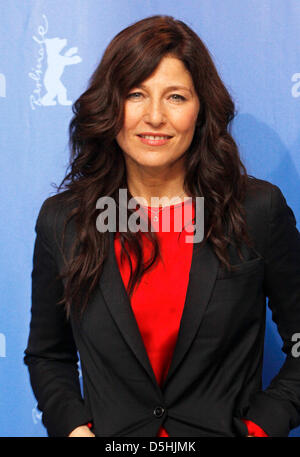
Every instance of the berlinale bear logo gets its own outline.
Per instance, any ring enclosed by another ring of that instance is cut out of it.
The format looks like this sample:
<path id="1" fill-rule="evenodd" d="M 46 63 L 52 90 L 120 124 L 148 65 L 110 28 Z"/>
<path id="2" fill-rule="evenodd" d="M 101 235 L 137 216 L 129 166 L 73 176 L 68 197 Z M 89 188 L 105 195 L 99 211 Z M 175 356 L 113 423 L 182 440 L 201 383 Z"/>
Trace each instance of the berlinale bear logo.
<path id="1" fill-rule="evenodd" d="M 62 75 L 66 66 L 77 64 L 83 61 L 79 55 L 75 55 L 78 51 L 77 47 L 71 47 L 63 54 L 61 54 L 62 50 L 67 46 L 67 39 L 57 38 L 46 38 L 48 27 L 47 17 L 43 15 L 45 24 L 38 27 L 38 37 L 34 36 L 32 37 L 39 45 L 38 57 L 36 66 L 28 76 L 36 82 L 36 86 L 30 98 L 31 106 L 33 110 L 37 106 L 52 106 L 57 104 L 69 106 L 73 102 L 67 98 L 67 90 L 61 80 Z M 45 71 L 42 70 L 45 65 L 45 55 L 47 58 Z"/>
<path id="2" fill-rule="evenodd" d="M 53 38 L 51 39 L 46 39 L 45 42 L 47 53 L 47 62 L 48 66 L 44 78 L 44 85 L 47 92 L 42 98 L 41 102 L 43 106 L 56 105 L 55 97 L 57 97 L 59 104 L 64 105 L 71 105 L 73 102 L 67 99 L 67 92 L 65 87 L 62 83 L 60 79 L 66 65 L 73 65 L 81 62 L 81 58 L 77 55 L 72 55 L 77 53 L 77 48 L 71 48 L 62 55 L 59 52 L 67 45 L 67 39 Z"/>

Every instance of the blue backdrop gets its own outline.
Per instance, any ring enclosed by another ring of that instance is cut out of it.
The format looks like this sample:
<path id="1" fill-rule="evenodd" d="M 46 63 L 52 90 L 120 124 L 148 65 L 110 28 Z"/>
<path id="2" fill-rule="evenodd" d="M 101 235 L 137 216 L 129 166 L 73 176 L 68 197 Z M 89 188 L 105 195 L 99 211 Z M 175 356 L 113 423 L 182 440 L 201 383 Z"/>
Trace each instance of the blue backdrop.
<path id="1" fill-rule="evenodd" d="M 184 21 L 195 30 L 208 46 L 218 69 L 236 104 L 237 114 L 233 127 L 233 133 L 249 173 L 280 186 L 300 225 L 300 136 L 299 132 L 300 118 L 300 0 L 187 0 L 175 2 L 171 0 L 13 0 L 6 2 L 2 0 L 0 6 L 0 23 L 2 40 L 0 46 L 0 122 L 1 160 L 0 175 L 2 224 L 0 228 L 1 252 L 0 365 L 0 436 L 47 436 L 30 386 L 27 368 L 23 364 L 23 352 L 27 344 L 30 316 L 31 274 L 35 223 L 41 203 L 53 192 L 52 182 L 59 183 L 63 177 L 68 159 L 68 125 L 72 115 L 71 104 L 85 90 L 89 78 L 99 61 L 106 46 L 119 31 L 135 21 L 154 14 L 169 14 Z M 264 388 L 278 371 L 285 356 L 281 351 L 282 342 L 268 309 L 265 350 Z M 289 435 L 300 436 L 300 426 Z"/>

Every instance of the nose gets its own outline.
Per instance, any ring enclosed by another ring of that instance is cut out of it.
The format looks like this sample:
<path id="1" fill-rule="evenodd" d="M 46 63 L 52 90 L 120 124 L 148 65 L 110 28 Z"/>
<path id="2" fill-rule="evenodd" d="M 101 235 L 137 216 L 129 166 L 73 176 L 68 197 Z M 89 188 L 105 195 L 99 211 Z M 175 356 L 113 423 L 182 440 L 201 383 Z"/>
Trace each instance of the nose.
<path id="1" fill-rule="evenodd" d="M 155 127 L 157 127 L 166 122 L 166 117 L 165 112 L 163 104 L 160 100 L 149 100 L 146 107 L 145 106 L 144 121 L 149 124 L 150 124 Z"/>

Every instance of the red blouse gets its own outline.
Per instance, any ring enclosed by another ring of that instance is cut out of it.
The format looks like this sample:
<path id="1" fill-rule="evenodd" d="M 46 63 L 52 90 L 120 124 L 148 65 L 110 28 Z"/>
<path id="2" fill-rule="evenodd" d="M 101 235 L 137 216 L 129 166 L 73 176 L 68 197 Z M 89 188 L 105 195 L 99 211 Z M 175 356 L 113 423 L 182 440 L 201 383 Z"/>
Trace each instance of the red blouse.
<path id="1" fill-rule="evenodd" d="M 163 208 L 156 216 L 158 209 L 144 207 L 151 217 L 151 222 L 159 240 L 162 258 L 146 272 L 140 284 L 135 288 L 131 300 L 131 304 L 144 344 L 158 384 L 162 385 L 168 371 L 175 346 L 186 295 L 192 258 L 193 243 L 185 241 L 185 235 L 192 236 L 192 230 L 188 231 L 194 212 L 191 198 L 185 204 L 181 203 Z M 121 263 L 121 245 L 117 233 L 115 239 L 114 246 L 119 269 L 126 288 L 128 283 L 130 274 L 130 268 L 126 257 Z M 267 436 L 263 430 L 255 424 L 249 421 L 245 421 L 249 434 L 257 436 Z M 151 244 L 144 234 L 142 234 L 144 245 L 144 259 L 149 260 L 151 252 Z M 162 218 L 170 219 L 170 231 L 162 231 Z M 160 427 L 157 437 L 169 437 L 168 432 L 164 428 Z M 180 225 L 180 230 L 174 231 L 174 221 Z M 134 268 L 136 264 L 134 255 L 131 259 Z M 181 228 L 186 225 L 185 229 L 180 233 Z"/>

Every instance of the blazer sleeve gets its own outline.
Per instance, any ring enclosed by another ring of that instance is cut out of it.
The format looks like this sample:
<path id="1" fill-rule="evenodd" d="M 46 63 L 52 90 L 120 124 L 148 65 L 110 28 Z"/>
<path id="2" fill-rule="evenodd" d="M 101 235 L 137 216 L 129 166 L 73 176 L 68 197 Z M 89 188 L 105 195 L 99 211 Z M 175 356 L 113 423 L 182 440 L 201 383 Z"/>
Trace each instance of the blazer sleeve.
<path id="1" fill-rule="evenodd" d="M 272 185 L 270 204 L 269 229 L 268 237 L 269 243 L 265 263 L 265 277 L 264 282 L 265 292 L 268 299 L 268 305 L 272 312 L 272 319 L 276 324 L 283 343 L 282 350 L 286 355 L 285 361 L 279 372 L 272 380 L 269 386 L 263 391 L 256 392 L 250 399 L 250 406 L 244 418 L 252 421 L 259 425 L 270 437 L 288 436 L 290 430 L 298 426 L 300 421 L 300 353 L 296 351 L 295 342 L 300 336 L 300 234 L 296 227 L 296 220 L 281 191 L 277 186 Z"/>
<path id="2" fill-rule="evenodd" d="M 24 363 L 28 366 L 31 385 L 35 396 L 38 402 L 38 407 L 42 412 L 42 421 L 46 428 L 49 436 L 68 436 L 70 432 L 78 426 L 91 421 L 91 417 L 85 407 L 81 394 L 78 372 L 78 357 L 70 323 L 66 318 L 63 306 L 56 303 L 62 298 L 63 288 L 63 282 L 57 279 L 58 270 L 49 239 L 47 239 L 47 225 L 46 206 L 44 202 L 35 225 L 36 235 L 33 258 L 32 283 L 32 300 L 30 330 L 27 347 L 25 351 Z"/>

